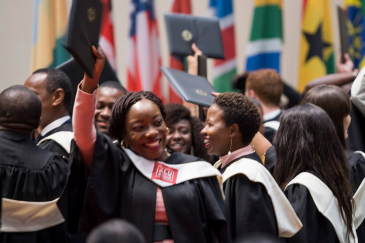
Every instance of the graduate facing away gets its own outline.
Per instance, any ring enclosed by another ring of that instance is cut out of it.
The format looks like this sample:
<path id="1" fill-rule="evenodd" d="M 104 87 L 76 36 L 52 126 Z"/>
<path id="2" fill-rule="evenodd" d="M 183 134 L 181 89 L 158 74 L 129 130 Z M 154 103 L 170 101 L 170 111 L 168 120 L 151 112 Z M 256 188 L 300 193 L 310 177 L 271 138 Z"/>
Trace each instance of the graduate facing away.
<path id="1" fill-rule="evenodd" d="M 98 81 L 105 61 L 105 57 L 101 50 L 94 47 L 91 49 L 96 57 L 93 79 L 85 75 L 79 87 L 75 103 L 73 124 L 76 143 L 73 145 L 71 173 L 68 182 L 68 228 L 70 233 L 81 231 L 89 232 L 95 227 L 109 219 L 120 218 L 128 221 L 140 229 L 147 243 L 158 242 L 174 242 L 178 243 L 193 242 L 200 243 L 231 242 L 229 234 L 221 190 L 217 178 L 221 174 L 206 161 L 201 161 L 196 157 L 176 152 L 169 153 L 165 150 L 168 131 L 165 122 L 165 111 L 160 99 L 150 91 L 129 92 L 122 96 L 113 106 L 110 121 L 109 135 L 117 139 L 117 142 L 112 142 L 109 137 L 95 130 L 94 121 L 94 114 Z M 88 176 L 85 180 L 85 172 Z"/>

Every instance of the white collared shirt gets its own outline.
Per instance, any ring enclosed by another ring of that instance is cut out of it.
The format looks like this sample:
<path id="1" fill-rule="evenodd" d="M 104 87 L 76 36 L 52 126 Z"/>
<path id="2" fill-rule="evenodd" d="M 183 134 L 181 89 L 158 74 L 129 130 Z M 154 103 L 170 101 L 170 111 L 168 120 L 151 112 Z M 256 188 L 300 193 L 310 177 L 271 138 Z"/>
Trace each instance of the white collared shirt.
<path id="1" fill-rule="evenodd" d="M 277 109 L 275 110 L 270 112 L 264 115 L 263 116 L 263 120 L 265 121 L 270 120 L 274 118 L 280 114 L 281 113 L 281 109 Z"/>
<path id="2" fill-rule="evenodd" d="M 52 130 L 60 126 L 69 119 L 70 119 L 70 116 L 65 116 L 63 117 L 58 119 L 54 121 L 49 124 L 42 130 L 40 134 L 42 135 L 40 136 L 44 136 L 45 135 Z"/>

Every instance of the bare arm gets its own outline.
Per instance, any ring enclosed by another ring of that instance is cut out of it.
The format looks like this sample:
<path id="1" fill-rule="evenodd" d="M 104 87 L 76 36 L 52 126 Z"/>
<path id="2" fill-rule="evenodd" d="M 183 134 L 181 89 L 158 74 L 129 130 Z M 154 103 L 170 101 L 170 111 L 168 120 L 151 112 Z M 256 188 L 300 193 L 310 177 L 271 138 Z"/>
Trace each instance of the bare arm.
<path id="1" fill-rule="evenodd" d="M 252 138 L 251 145 L 253 145 L 257 155 L 261 158 L 272 145 L 260 132 L 257 132 L 253 139 Z"/>
<path id="2" fill-rule="evenodd" d="M 194 55 L 191 55 L 187 56 L 188 66 L 188 73 L 193 75 L 197 75 L 198 65 L 198 55 L 202 55 L 202 53 L 196 46 L 194 42 L 192 45 L 193 52 L 194 50 Z M 199 106 L 192 103 L 187 102 L 183 102 L 183 106 L 184 106 L 190 110 L 191 114 L 191 116 L 197 117 L 199 118 Z"/>

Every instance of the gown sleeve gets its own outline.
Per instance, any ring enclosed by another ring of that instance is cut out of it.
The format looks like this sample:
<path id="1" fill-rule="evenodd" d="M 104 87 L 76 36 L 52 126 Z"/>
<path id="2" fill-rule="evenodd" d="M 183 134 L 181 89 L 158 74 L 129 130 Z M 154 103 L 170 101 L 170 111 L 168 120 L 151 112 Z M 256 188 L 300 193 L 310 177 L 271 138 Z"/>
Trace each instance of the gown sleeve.
<path id="1" fill-rule="evenodd" d="M 280 242 L 299 243 L 322 242 L 332 243 L 339 242 L 335 231 L 332 225 L 318 210 L 308 190 L 305 186 L 298 184 L 294 184 L 289 186 L 284 192 L 288 199 L 301 222 L 302 222 L 303 226 L 293 237 L 284 239 L 283 237 Z"/>
<path id="2" fill-rule="evenodd" d="M 351 88 L 351 98 L 352 102 L 361 112 L 364 117 L 365 115 L 365 83 L 362 78 L 360 79 L 356 78 Z"/>
<path id="3" fill-rule="evenodd" d="M 351 173 L 354 192 L 355 193 L 358 188 L 365 177 L 365 159 L 362 155 L 362 154 L 357 153 L 353 153 L 349 159 L 348 157 L 348 160 L 351 166 Z M 365 222 L 363 221 L 357 229 L 358 242 L 365 242 Z M 359 204 L 355 206 L 359 207 Z"/>
<path id="4" fill-rule="evenodd" d="M 271 174 L 273 174 L 277 160 L 275 147 L 273 146 L 271 146 L 267 151 L 265 157 L 265 167 L 268 169 Z"/>
<path id="5" fill-rule="evenodd" d="M 265 233 L 269 235 L 277 236 L 278 234 L 276 219 L 275 214 L 270 197 L 267 192 L 265 187 L 260 183 L 250 181 L 244 174 L 238 174 L 227 180 L 225 187 L 225 206 L 229 215 L 229 219 L 231 231 L 232 239 L 239 237 L 244 238 L 255 233 Z"/>
<path id="6" fill-rule="evenodd" d="M 67 211 L 66 215 L 68 232 L 73 235 L 80 231 L 83 232 L 88 232 L 94 227 L 107 220 L 115 217 L 118 201 L 120 180 L 120 166 L 125 159 L 118 150 L 117 146 L 105 135 L 98 132 L 90 170 L 86 167 L 80 150 L 76 143 L 73 142 L 70 156 L 71 170 L 66 188 L 62 196 L 62 201 L 67 201 Z"/>

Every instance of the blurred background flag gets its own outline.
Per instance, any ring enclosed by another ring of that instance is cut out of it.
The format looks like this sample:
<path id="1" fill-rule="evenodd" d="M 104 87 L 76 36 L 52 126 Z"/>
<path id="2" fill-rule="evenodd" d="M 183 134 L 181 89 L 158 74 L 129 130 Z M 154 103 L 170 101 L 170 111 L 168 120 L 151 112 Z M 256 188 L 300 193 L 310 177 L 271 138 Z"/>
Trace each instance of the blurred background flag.
<path id="1" fill-rule="evenodd" d="M 153 92 L 163 100 L 162 78 L 162 74 L 160 70 L 161 64 L 161 60 L 159 46 L 159 37 L 157 21 L 154 11 L 154 0 L 131 0 L 130 21 L 129 44 L 129 50 L 127 73 L 127 91 L 137 91 L 144 90 Z"/>
<path id="2" fill-rule="evenodd" d="M 215 89 L 219 92 L 233 91 L 231 82 L 237 71 L 236 64 L 235 37 L 234 22 L 233 5 L 232 0 L 210 0 L 209 5 L 209 12 L 211 16 L 217 16 L 220 20 L 220 25 L 225 56 L 225 60 L 214 60 L 213 78 L 214 78 L 213 84 Z"/>
<path id="3" fill-rule="evenodd" d="M 31 70 L 32 72 L 38 69 L 48 67 L 55 67 L 69 59 L 71 57 L 62 45 L 67 30 L 68 10 L 66 0 L 35 0 L 32 45 L 32 53 Z"/>
<path id="4" fill-rule="evenodd" d="M 190 0 L 171 0 L 171 13 L 191 14 L 191 4 Z M 183 70 L 187 70 L 187 65 L 186 58 L 181 56 L 171 55 L 170 56 L 170 67 L 174 69 Z M 169 85 L 169 102 L 172 103 L 177 103 L 182 104 L 182 100 L 181 98 L 176 92 L 171 85 L 170 83 Z"/>
<path id="5" fill-rule="evenodd" d="M 360 69 L 365 66 L 365 29 L 364 31 L 365 25 L 365 18 L 364 20 L 365 12 L 365 0 L 345 0 L 345 6 L 347 10 L 348 19 L 347 23 L 349 39 L 349 52 L 350 56 L 354 63 L 355 68 Z"/>
<path id="6" fill-rule="evenodd" d="M 249 42 L 246 48 L 246 57 L 247 55 L 246 68 L 247 71 L 252 71 L 263 68 L 269 68 L 274 69 L 280 74 L 280 57 L 282 49 L 283 38 L 282 17 L 282 0 L 255 0 L 254 11 L 252 23 L 251 34 Z"/>
<path id="7" fill-rule="evenodd" d="M 99 44 L 101 47 L 109 62 L 114 70 L 116 69 L 116 57 L 115 52 L 114 37 L 113 24 L 112 5 L 111 0 L 100 0 L 100 1 L 103 5 L 102 21 L 101 26 L 100 33 Z"/>
<path id="8" fill-rule="evenodd" d="M 304 89 L 306 84 L 312 80 L 330 73 L 334 73 L 335 69 L 333 40 L 330 8 L 331 6 L 329 0 L 303 0 L 301 41 L 300 50 L 299 69 L 298 88 L 301 93 Z"/>

